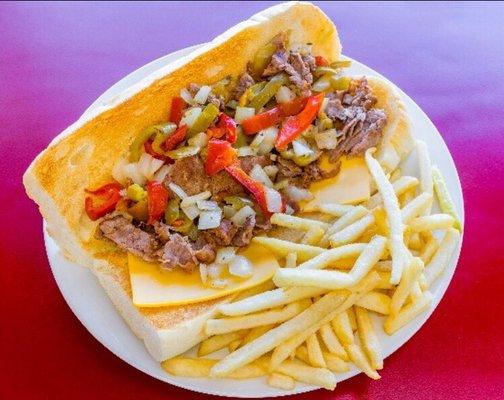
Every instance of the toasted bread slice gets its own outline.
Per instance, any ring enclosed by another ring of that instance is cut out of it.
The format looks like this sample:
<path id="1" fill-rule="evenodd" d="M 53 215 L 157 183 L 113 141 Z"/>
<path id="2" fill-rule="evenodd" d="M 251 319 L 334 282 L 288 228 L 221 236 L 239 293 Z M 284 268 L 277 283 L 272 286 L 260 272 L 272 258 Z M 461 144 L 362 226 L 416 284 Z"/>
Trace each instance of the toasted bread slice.
<path id="1" fill-rule="evenodd" d="M 107 104 L 82 117 L 53 140 L 47 149 L 37 156 L 23 176 L 23 180 L 27 193 L 38 205 L 47 223 L 49 234 L 55 239 L 64 255 L 79 264 L 90 267 L 123 317 L 137 336 L 144 341 L 148 350 L 156 360 L 160 361 L 185 351 L 204 338 L 202 327 L 205 321 L 216 313 L 216 307 L 227 298 L 190 305 L 149 309 L 136 308 L 132 303 L 126 255 L 107 242 L 94 238 L 97 223 L 90 221 L 84 211 L 85 188 L 95 187 L 111 180 L 111 172 L 116 160 L 125 155 L 136 135 L 147 127 L 165 120 L 173 97 L 178 96 L 180 90 L 190 83 L 212 83 L 230 75 L 235 77 L 246 70 L 246 66 L 259 48 L 281 32 L 290 31 L 290 40 L 295 43 L 313 43 L 314 53 L 335 61 L 340 57 L 341 47 L 335 26 L 319 8 L 307 3 L 290 2 L 272 7 L 233 27 L 207 44 L 186 56 L 164 67 L 119 95 Z"/>

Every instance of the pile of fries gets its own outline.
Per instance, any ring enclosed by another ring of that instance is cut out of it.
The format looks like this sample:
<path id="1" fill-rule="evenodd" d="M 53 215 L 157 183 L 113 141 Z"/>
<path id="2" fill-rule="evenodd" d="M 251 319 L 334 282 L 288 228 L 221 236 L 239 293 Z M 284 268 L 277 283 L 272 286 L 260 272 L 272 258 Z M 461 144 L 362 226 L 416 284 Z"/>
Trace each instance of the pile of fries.
<path id="1" fill-rule="evenodd" d="M 387 173 L 373 156 L 374 148 L 366 151 L 365 160 L 373 180 L 373 195 L 364 204 L 354 205 L 326 204 L 317 208 L 317 213 L 301 217 L 279 214 L 274 214 L 271 220 L 274 225 L 305 232 L 300 243 L 266 237 L 254 237 L 254 241 L 275 253 L 284 263 L 270 282 L 242 293 L 233 302 L 220 306 L 220 317 L 206 321 L 205 332 L 209 337 L 199 345 L 198 358 L 173 358 L 161 363 L 166 371 L 177 376 L 202 377 L 252 378 L 266 375 L 269 386 L 288 390 L 294 389 L 297 381 L 332 390 L 336 386 L 337 374 L 348 371 L 351 363 L 372 379 L 380 379 L 378 371 L 383 368 L 383 356 L 371 313 L 381 316 L 384 332 L 392 335 L 429 307 L 433 297 L 428 287 L 441 276 L 460 240 L 461 224 L 439 170 L 431 165 L 425 143 L 417 142 L 420 177 L 403 176 L 399 168 Z M 211 354 L 227 347 L 229 354 L 220 359 L 206 358 Z M 443 213 L 431 214 L 434 192 Z"/>

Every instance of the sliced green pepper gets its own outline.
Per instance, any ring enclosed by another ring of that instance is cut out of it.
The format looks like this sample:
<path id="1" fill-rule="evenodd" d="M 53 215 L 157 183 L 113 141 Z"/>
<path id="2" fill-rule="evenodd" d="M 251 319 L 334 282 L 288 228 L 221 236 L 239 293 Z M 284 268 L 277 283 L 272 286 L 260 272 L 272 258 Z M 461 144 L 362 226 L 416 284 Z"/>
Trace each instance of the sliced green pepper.
<path id="1" fill-rule="evenodd" d="M 166 153 L 168 157 L 174 160 L 181 159 L 183 158 L 192 156 L 197 154 L 200 150 L 200 148 L 196 146 L 184 146 L 173 150 Z"/>
<path id="2" fill-rule="evenodd" d="M 330 66 L 332 68 L 343 68 L 350 67 L 351 65 L 351 61 L 349 60 L 339 60 L 341 61 L 336 61 L 331 63 Z"/>
<path id="3" fill-rule="evenodd" d="M 300 166 L 305 166 L 311 163 L 317 159 L 321 154 L 320 152 L 314 152 L 310 155 L 304 156 L 296 156 L 293 150 L 285 150 L 280 153 L 282 157 L 286 159 L 291 160 L 295 163 Z"/>
<path id="4" fill-rule="evenodd" d="M 254 56 L 252 63 L 252 69 L 253 73 L 257 76 L 261 76 L 264 70 L 268 64 L 272 56 L 275 52 L 277 48 L 275 44 L 271 42 L 259 48 Z"/>
<path id="5" fill-rule="evenodd" d="M 193 125 L 189 130 L 189 138 L 200 132 L 205 132 L 219 114 L 219 110 L 214 104 L 210 103 L 205 106 L 205 107 L 197 118 Z"/>
<path id="6" fill-rule="evenodd" d="M 247 136 L 248 135 L 245 135 L 241 129 L 241 127 L 237 127 L 240 129 L 237 129 L 237 137 L 236 141 L 232 146 L 235 148 L 240 148 L 248 145 Z"/>
<path id="7" fill-rule="evenodd" d="M 165 142 L 167 137 L 173 133 L 177 127 L 176 123 L 168 122 L 167 123 L 155 125 L 154 127 L 156 131 L 153 142 L 152 143 L 152 147 L 155 152 L 159 154 L 165 155 L 165 150 L 160 146 Z"/>
<path id="8" fill-rule="evenodd" d="M 231 82 L 230 77 L 225 77 L 212 86 L 212 93 L 218 96 L 222 96 L 226 101 L 229 98 L 230 94 L 229 86 L 230 82 Z"/>
<path id="9" fill-rule="evenodd" d="M 128 212 L 131 216 L 137 220 L 145 222 L 148 220 L 148 208 L 147 199 L 143 199 L 127 209 Z"/>
<path id="10" fill-rule="evenodd" d="M 186 235 L 188 235 L 193 227 L 196 228 L 192 220 L 189 219 L 183 212 L 178 220 L 183 222 L 180 224 L 176 224 L 171 226 L 172 229 L 177 232 Z"/>
<path id="11" fill-rule="evenodd" d="M 145 130 L 137 136 L 133 142 L 130 147 L 130 154 L 129 156 L 130 162 L 137 162 L 140 157 L 144 143 L 147 142 L 156 131 L 150 127 Z"/>
<path id="12" fill-rule="evenodd" d="M 172 198 L 174 199 L 169 200 L 167 207 L 165 211 L 165 219 L 166 223 L 171 225 L 174 221 L 180 218 L 180 208 L 179 210 L 180 199 L 178 198 Z"/>
<path id="13" fill-rule="evenodd" d="M 132 200 L 138 202 L 146 198 L 147 196 L 147 192 L 139 185 L 135 183 L 135 184 L 130 185 L 127 189 L 127 196 Z"/>
<path id="14" fill-rule="evenodd" d="M 255 84 L 246 89 L 244 93 L 240 96 L 239 100 L 238 105 L 242 107 L 244 106 L 261 92 L 267 83 L 266 81 L 262 81 Z"/>
<path id="15" fill-rule="evenodd" d="M 320 66 L 322 67 L 317 67 L 314 72 L 314 75 L 318 77 L 326 74 L 333 75 L 338 73 L 338 71 L 333 68 L 324 66 Z"/>
<path id="16" fill-rule="evenodd" d="M 346 76 L 338 78 L 334 77 L 330 77 L 329 80 L 330 78 L 331 87 L 335 90 L 347 90 L 349 87 L 350 82 L 350 78 Z"/>
<path id="17" fill-rule="evenodd" d="M 247 205 L 251 205 L 253 203 L 252 202 L 246 199 L 236 196 L 227 196 L 223 198 L 225 202 L 230 205 L 237 211 L 241 209 L 243 207 Z"/>
<path id="18" fill-rule="evenodd" d="M 315 92 L 324 92 L 329 91 L 332 89 L 331 84 L 331 80 L 330 82 L 331 75 L 322 75 L 312 86 L 312 90 Z"/>
<path id="19" fill-rule="evenodd" d="M 279 78 L 274 78 L 270 80 L 258 94 L 250 101 L 249 106 L 255 108 L 256 112 L 257 112 L 264 106 L 268 103 L 268 101 L 274 97 L 280 87 L 288 82 L 288 78 L 283 74 L 278 77 Z"/>

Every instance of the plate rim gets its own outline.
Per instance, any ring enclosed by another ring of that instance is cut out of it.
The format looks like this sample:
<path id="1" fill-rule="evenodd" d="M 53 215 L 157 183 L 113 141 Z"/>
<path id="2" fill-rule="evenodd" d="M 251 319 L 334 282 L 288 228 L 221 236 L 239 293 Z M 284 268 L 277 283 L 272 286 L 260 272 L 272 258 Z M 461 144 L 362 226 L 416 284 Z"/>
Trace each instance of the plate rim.
<path id="1" fill-rule="evenodd" d="M 178 377 L 169 374 L 157 375 L 130 357 L 127 352 L 121 353 L 114 350 L 93 328 L 84 322 L 80 311 L 73 302 L 71 293 L 67 293 L 62 287 L 58 273 L 53 265 L 52 258 L 49 253 L 49 247 L 52 240 L 47 233 L 45 219 L 43 225 L 44 242 L 50 268 L 59 290 L 72 312 L 86 329 L 99 343 L 116 356 L 133 367 L 150 376 L 163 382 L 188 390 L 200 393 L 227 397 L 250 398 L 261 398 L 273 396 L 278 397 L 309 392 L 320 389 L 314 386 L 298 384 L 293 391 L 272 390 L 268 387 L 268 393 L 249 396 L 238 393 L 229 393 L 214 389 L 195 388 L 177 380 Z M 91 111 L 105 103 L 105 99 L 111 99 L 135 83 L 124 85 L 130 80 L 134 79 L 138 82 L 145 77 L 133 78 L 152 68 L 156 63 L 164 64 L 169 59 L 182 57 L 204 45 L 205 44 L 196 44 L 170 53 L 155 59 L 147 63 L 120 79 L 106 90 L 86 109 L 81 118 Z M 443 287 L 439 287 L 429 309 L 415 318 L 418 325 L 414 330 L 400 339 L 400 344 L 387 354 L 384 358 L 389 357 L 405 344 L 419 331 L 432 315 L 445 295 L 457 268 L 463 244 L 464 231 L 462 231 L 458 248 L 452 256 L 454 267 L 450 268 L 451 272 Z M 460 196 L 461 213 L 460 215 L 463 227 L 465 222 L 465 208 L 462 188 L 457 168 L 450 151 L 439 131 L 426 114 L 414 100 L 395 84 L 373 69 L 349 57 L 342 57 L 351 60 L 353 64 L 366 68 L 383 79 L 397 90 L 403 100 L 407 99 L 411 101 L 424 118 L 431 124 L 444 147 L 442 152 L 449 154 L 448 161 L 454 173 L 456 187 Z M 345 374 L 344 381 L 358 375 L 360 371 L 352 369 Z M 87 268 L 79 266 L 93 275 Z M 104 290 L 104 295 L 108 297 Z"/>

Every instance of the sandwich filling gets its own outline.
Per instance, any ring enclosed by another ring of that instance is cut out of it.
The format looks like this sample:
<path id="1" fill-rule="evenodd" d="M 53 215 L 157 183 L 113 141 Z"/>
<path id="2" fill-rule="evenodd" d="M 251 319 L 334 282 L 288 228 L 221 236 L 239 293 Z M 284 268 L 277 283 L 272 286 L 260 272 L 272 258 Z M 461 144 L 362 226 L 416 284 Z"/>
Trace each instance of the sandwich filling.
<path id="1" fill-rule="evenodd" d="M 119 159 L 113 170 L 114 181 L 88 192 L 85 204 L 87 215 L 93 220 L 100 220 L 97 234 L 105 240 L 111 240 L 121 249 L 151 262 L 157 262 L 163 270 L 179 268 L 191 274 L 200 264 L 212 264 L 220 248 L 248 246 L 253 236 L 270 229 L 269 217 L 274 213 L 294 214 L 300 210 L 299 203 L 314 197 L 308 189 L 312 183 L 338 174 L 340 157 L 362 156 L 368 148 L 378 146 L 387 118 L 383 110 L 375 107 L 376 100 L 365 78 L 353 79 L 343 75 L 344 68 L 350 66 L 348 61 L 329 62 L 322 57 L 312 54 L 310 45 L 290 45 L 286 34 L 281 34 L 262 47 L 240 76 L 226 78 L 211 85 L 189 84 L 172 102 L 168 119 L 141 132 L 131 145 L 127 157 Z M 330 161 L 331 169 L 320 167 L 323 159 Z"/>

